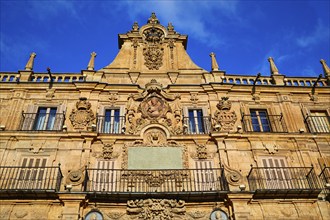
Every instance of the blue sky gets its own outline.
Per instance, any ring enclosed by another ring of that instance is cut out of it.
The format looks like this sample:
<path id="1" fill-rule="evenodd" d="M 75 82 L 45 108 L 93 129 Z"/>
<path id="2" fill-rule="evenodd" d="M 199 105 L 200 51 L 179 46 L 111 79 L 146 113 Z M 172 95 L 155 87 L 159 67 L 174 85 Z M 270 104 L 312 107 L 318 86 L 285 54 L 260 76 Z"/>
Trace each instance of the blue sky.
<path id="1" fill-rule="evenodd" d="M 267 60 L 269 56 L 273 57 L 280 73 L 290 76 L 317 76 L 323 71 L 319 61 L 322 57 L 330 65 L 330 1 L 297 1 L 286 1 L 282 0 L 272 1 L 234 1 L 230 0 L 222 1 L 218 0 L 208 1 L 166 1 L 162 0 L 134 1 L 112 1 L 108 0 L 88 1 L 80 1 L 40 0 L 36 1 L 12 0 L 8 1 L 0 0 L 0 71 L 16 71 L 23 70 L 31 52 L 37 52 L 34 68 L 34 72 L 45 72 L 48 65 L 54 72 L 79 72 L 86 68 L 92 51 L 97 52 L 96 63 L 96 69 L 100 69 L 112 62 L 118 51 L 118 34 L 129 31 L 134 21 L 138 22 L 140 26 L 146 24 L 151 12 L 155 12 L 161 23 L 165 26 L 171 21 L 177 32 L 188 35 L 188 53 L 196 64 L 209 71 L 210 67 L 210 52 L 215 52 L 220 69 L 225 70 L 229 74 L 255 75 L 259 72 L 263 75 L 269 75 L 269 64 Z"/>

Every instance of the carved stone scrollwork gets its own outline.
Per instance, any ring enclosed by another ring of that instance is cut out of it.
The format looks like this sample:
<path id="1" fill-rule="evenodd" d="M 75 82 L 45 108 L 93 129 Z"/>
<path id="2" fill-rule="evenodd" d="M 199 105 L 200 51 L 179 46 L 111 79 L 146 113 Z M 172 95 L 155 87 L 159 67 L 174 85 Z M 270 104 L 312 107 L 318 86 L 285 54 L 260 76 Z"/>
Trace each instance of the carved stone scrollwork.
<path id="1" fill-rule="evenodd" d="M 140 219 L 155 219 L 170 220 L 176 217 L 180 217 L 185 215 L 186 212 L 185 207 L 185 203 L 182 199 L 178 201 L 173 199 L 172 200 L 166 199 L 148 199 L 144 200 L 140 199 L 141 200 L 129 200 L 127 203 L 127 214 L 134 218 L 134 216 L 135 216 Z"/>
<path id="2" fill-rule="evenodd" d="M 95 119 L 95 116 L 93 112 L 90 108 L 91 108 L 91 106 L 90 102 L 87 101 L 87 98 L 82 97 L 76 104 L 76 108 L 78 108 L 73 110 L 72 111 L 69 118 L 74 128 L 82 130 L 83 129 L 87 129 L 87 127 L 91 126 Z"/>
<path id="3" fill-rule="evenodd" d="M 235 112 L 234 111 L 230 111 L 231 107 L 231 103 L 232 102 L 228 101 L 228 97 L 222 97 L 222 99 L 217 105 L 218 110 L 216 110 L 216 111 L 213 118 L 214 123 L 213 124 L 214 130 L 219 131 L 229 131 L 233 129 L 235 124 L 237 120 L 237 116 Z"/>
<path id="4" fill-rule="evenodd" d="M 145 63 L 146 67 L 150 70 L 158 70 L 163 64 L 163 58 L 164 50 L 161 45 L 161 44 L 164 39 L 164 32 L 160 29 L 156 27 L 152 26 L 152 27 L 147 29 L 143 31 L 143 37 L 146 44 L 146 46 L 144 49 L 143 54 L 145 59 Z M 149 21 L 153 24 L 156 24 L 158 20 L 156 16 L 152 16 Z"/>
<path id="5" fill-rule="evenodd" d="M 104 160 L 109 160 L 114 159 L 119 157 L 120 153 L 114 151 L 114 149 L 113 144 L 105 143 L 102 146 L 102 152 L 98 151 L 94 152 L 93 155 L 94 157 L 103 159 Z"/>
<path id="6" fill-rule="evenodd" d="M 171 134 L 183 134 L 182 117 L 182 109 L 180 101 L 180 96 L 176 95 L 176 96 L 168 94 L 163 90 L 162 85 L 154 79 L 147 83 L 145 89 L 142 93 L 135 95 L 130 96 L 127 104 L 126 133 L 131 134 L 139 134 L 142 128 L 150 124 L 159 124 L 165 127 L 169 130 Z"/>
<path id="7" fill-rule="evenodd" d="M 66 180 L 66 184 L 75 185 L 79 185 L 84 181 L 85 177 L 84 167 L 81 168 L 77 170 L 69 171 L 69 173 Z"/>
<path id="8" fill-rule="evenodd" d="M 164 51 L 163 53 L 163 48 L 161 48 L 158 46 L 150 46 L 146 48 L 145 47 L 143 54 L 145 59 L 145 63 L 146 67 L 150 70 L 158 70 L 163 64 L 163 60 L 162 62 Z"/>
<path id="9" fill-rule="evenodd" d="M 229 184 L 235 186 L 236 186 L 240 185 L 243 179 L 243 178 L 242 174 L 238 171 L 229 167 L 228 165 L 224 164 L 224 168 L 226 172 L 226 179 L 228 183 Z"/>
<path id="10" fill-rule="evenodd" d="M 202 219 L 205 215 L 206 217 L 207 213 L 202 211 L 198 211 L 198 210 L 196 211 L 188 212 L 187 214 L 190 216 L 194 219 Z"/>

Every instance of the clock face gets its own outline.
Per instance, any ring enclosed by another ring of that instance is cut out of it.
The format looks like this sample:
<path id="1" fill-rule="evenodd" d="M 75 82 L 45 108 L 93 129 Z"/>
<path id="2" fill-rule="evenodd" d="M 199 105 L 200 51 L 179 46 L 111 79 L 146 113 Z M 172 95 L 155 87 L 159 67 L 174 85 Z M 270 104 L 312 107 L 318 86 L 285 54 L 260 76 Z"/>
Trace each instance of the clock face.
<path id="1" fill-rule="evenodd" d="M 91 211 L 86 215 L 85 220 L 103 220 L 103 217 L 101 213 L 97 211 Z"/>
<path id="2" fill-rule="evenodd" d="M 212 220 L 228 220 L 228 217 L 226 213 L 220 210 L 215 210 L 211 213 L 210 218 Z"/>

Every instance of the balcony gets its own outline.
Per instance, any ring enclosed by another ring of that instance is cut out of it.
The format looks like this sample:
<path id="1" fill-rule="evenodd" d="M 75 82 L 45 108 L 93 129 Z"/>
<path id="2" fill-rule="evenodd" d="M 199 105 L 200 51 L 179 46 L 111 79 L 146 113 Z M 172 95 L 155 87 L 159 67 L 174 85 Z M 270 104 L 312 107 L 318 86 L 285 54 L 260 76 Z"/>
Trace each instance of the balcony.
<path id="1" fill-rule="evenodd" d="M 201 117 L 184 117 L 183 121 L 184 123 L 184 132 L 187 134 L 206 134 L 210 133 L 211 129 L 211 118 L 207 116 L 203 116 Z"/>
<path id="2" fill-rule="evenodd" d="M 319 180 L 314 171 L 313 167 L 256 167 L 258 168 L 252 167 L 247 177 L 248 178 L 249 186 L 251 191 L 255 191 L 254 197 L 259 198 L 316 198 L 321 191 Z"/>
<path id="3" fill-rule="evenodd" d="M 22 113 L 22 119 L 21 123 L 20 130 L 25 131 L 60 131 L 62 130 L 63 122 L 64 124 L 65 114 L 63 113 L 58 113 L 54 114 L 48 113 Z"/>
<path id="4" fill-rule="evenodd" d="M 111 134 L 119 134 L 124 133 L 125 121 L 125 116 L 97 116 L 97 129 L 98 133 Z"/>
<path id="5" fill-rule="evenodd" d="M 55 192 L 58 192 L 60 189 L 62 174 L 60 166 L 45 167 L 33 167 L 11 166 L 0 166 L 0 197 L 9 197 L 17 195 L 22 196 L 50 196 L 55 195 Z"/>
<path id="6" fill-rule="evenodd" d="M 249 115 L 243 114 L 242 121 L 243 128 L 245 132 L 268 132 L 279 133 L 283 133 L 287 132 L 287 128 L 285 122 L 283 118 L 283 114 L 277 115 L 263 115 L 265 116 L 257 115 Z"/>
<path id="7" fill-rule="evenodd" d="M 330 133 L 330 117 L 328 116 L 315 116 L 307 115 L 305 119 L 305 122 L 308 128 L 311 133 Z"/>
<path id="8" fill-rule="evenodd" d="M 158 170 L 128 170 L 106 169 L 92 169 L 86 169 L 85 186 L 85 191 L 94 196 L 92 197 L 101 197 L 109 199 L 116 199 L 123 200 L 131 198 L 140 198 L 146 196 L 160 197 L 164 196 L 169 197 L 178 197 L 193 200 L 203 197 L 205 199 L 209 198 L 212 199 L 224 196 L 228 189 L 225 178 L 223 169 L 188 169 Z"/>
<path id="9" fill-rule="evenodd" d="M 324 167 L 322 171 L 319 176 L 320 179 L 324 189 L 323 188 L 322 195 L 323 193 L 325 197 L 329 202 L 330 200 L 330 167 Z"/>

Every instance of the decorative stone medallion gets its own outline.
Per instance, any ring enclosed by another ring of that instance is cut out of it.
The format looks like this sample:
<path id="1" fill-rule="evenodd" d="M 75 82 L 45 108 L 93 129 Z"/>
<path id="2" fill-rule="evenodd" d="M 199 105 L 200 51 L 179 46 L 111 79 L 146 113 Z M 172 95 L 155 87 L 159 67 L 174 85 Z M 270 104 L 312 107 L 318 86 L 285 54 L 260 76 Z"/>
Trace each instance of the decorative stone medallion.
<path id="1" fill-rule="evenodd" d="M 142 113 L 142 117 L 144 118 L 153 119 L 157 119 L 163 117 L 165 117 L 166 112 L 169 110 L 169 107 L 167 103 L 161 98 L 157 96 L 151 96 L 144 100 L 140 105 L 139 109 Z"/>
<path id="2" fill-rule="evenodd" d="M 145 66 L 150 70 L 158 70 L 163 64 L 163 48 L 161 48 L 158 46 L 150 46 L 146 48 L 145 48 L 143 53 L 145 60 Z"/>

